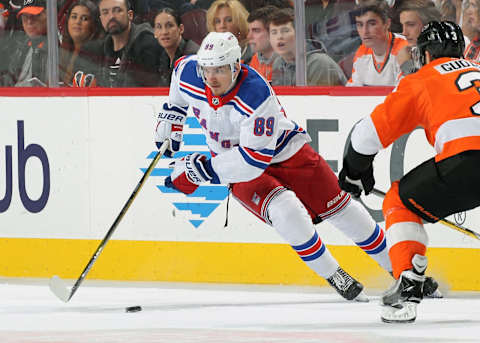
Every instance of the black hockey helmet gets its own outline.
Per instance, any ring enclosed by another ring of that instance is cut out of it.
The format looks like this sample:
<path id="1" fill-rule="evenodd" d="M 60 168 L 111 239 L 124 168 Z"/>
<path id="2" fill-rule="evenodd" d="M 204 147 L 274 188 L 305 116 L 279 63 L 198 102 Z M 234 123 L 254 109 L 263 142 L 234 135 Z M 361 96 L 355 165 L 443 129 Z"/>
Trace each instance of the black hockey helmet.
<path id="1" fill-rule="evenodd" d="M 465 47 L 464 37 L 461 28 L 456 23 L 449 21 L 444 21 L 440 22 L 436 21 L 430 21 L 423 29 L 417 39 L 417 46 L 419 61 L 422 66 L 426 63 L 425 58 L 425 51 L 429 51 L 432 59 L 443 57 L 453 57 L 462 58 Z"/>

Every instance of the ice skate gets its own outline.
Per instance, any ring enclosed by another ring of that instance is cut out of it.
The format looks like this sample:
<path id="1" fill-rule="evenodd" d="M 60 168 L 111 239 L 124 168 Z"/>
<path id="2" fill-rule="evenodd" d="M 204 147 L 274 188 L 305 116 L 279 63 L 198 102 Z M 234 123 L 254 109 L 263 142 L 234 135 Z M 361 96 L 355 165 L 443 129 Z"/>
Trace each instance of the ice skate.
<path id="1" fill-rule="evenodd" d="M 362 284 L 356 280 L 341 268 L 339 267 L 333 275 L 327 279 L 328 283 L 344 298 L 347 300 L 354 300 L 360 302 L 367 302 L 369 301 L 365 294 L 362 292 L 363 288 Z"/>
<path id="2" fill-rule="evenodd" d="M 390 289 L 386 291 L 382 297 L 383 306 L 381 316 L 382 321 L 389 323 L 406 323 L 415 321 L 417 313 L 416 308 L 423 298 L 423 288 L 425 281 L 424 273 L 427 266 L 427 257 L 416 254 L 412 259 L 413 268 L 402 272 L 399 278 Z"/>
<path id="3" fill-rule="evenodd" d="M 423 292 L 423 296 L 426 298 L 443 298 L 443 294 L 441 292 L 438 288 L 438 283 L 433 277 L 427 276 L 426 276 L 424 284 Z M 393 272 L 390 272 L 390 274 L 393 278 Z"/>
<path id="4" fill-rule="evenodd" d="M 427 276 L 426 276 L 424 284 L 423 293 L 424 297 L 429 298 L 443 298 L 443 294 L 441 292 L 438 288 L 438 283 L 433 277 Z"/>

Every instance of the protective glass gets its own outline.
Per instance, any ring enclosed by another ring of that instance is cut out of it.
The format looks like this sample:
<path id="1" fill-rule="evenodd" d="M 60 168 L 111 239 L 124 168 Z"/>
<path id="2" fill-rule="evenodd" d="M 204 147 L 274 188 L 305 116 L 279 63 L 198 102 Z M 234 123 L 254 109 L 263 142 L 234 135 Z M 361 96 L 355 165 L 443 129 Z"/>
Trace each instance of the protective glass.
<path id="1" fill-rule="evenodd" d="M 411 54 L 414 65 L 417 70 L 421 68 L 423 66 L 424 62 L 424 61 L 417 46 L 415 46 L 411 48 Z"/>

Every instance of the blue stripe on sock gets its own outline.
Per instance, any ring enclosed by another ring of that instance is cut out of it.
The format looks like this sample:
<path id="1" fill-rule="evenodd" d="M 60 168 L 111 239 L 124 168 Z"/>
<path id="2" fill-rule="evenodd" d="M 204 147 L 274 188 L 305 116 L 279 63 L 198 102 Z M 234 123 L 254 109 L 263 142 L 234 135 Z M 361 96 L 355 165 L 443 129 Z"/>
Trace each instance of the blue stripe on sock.
<path id="1" fill-rule="evenodd" d="M 318 258 L 325 252 L 326 248 L 322 241 L 321 249 L 320 249 L 315 253 L 311 255 L 303 257 L 301 257 L 303 261 L 307 262 L 310 261 L 314 260 Z"/>
<path id="2" fill-rule="evenodd" d="M 304 250 L 309 248 L 315 244 L 318 238 L 318 235 L 316 231 L 315 230 L 314 234 L 310 240 L 303 244 L 295 246 L 292 245 L 293 249 L 297 250 Z"/>
<path id="3" fill-rule="evenodd" d="M 380 228 L 378 224 L 377 224 L 373 233 L 370 237 L 365 240 L 361 242 L 355 243 L 359 246 L 363 246 L 368 245 L 372 243 L 377 239 L 380 232 Z"/>
<path id="4" fill-rule="evenodd" d="M 367 251 L 365 251 L 366 253 L 370 255 L 377 254 L 384 250 L 386 247 L 386 240 L 385 237 L 380 246 L 373 250 Z"/>

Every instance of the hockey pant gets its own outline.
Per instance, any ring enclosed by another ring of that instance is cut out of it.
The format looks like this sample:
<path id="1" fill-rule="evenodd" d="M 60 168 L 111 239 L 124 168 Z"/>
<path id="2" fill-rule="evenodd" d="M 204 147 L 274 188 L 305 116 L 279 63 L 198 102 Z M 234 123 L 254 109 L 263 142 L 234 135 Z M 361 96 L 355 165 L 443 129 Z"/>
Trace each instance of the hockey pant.
<path id="1" fill-rule="evenodd" d="M 356 201 L 352 200 L 349 194 L 340 190 L 337 178 L 324 159 L 307 144 L 291 158 L 283 162 L 270 165 L 261 176 L 251 181 L 233 184 L 232 189 L 233 195 L 244 207 L 266 223 L 272 225 L 282 238 L 290 244 L 304 262 L 322 277 L 327 278 L 334 274 L 338 266 L 338 262 L 334 259 L 316 231 L 313 223 L 326 220 L 338 228 L 388 271 L 392 270 L 387 252 L 384 232 L 374 221 L 365 209 Z"/>
<path id="2" fill-rule="evenodd" d="M 425 255 L 428 242 L 428 237 L 423 225 L 423 221 L 434 223 L 454 213 L 465 211 L 480 206 L 480 184 L 477 180 L 480 174 L 480 151 L 467 151 L 438 162 L 433 158 L 416 167 L 398 181 L 394 182 L 385 197 L 383 204 L 383 212 L 386 223 L 386 232 L 388 248 L 393 270 L 394 277 L 398 278 L 401 272 L 412 268 L 411 258 L 416 254 Z"/>

